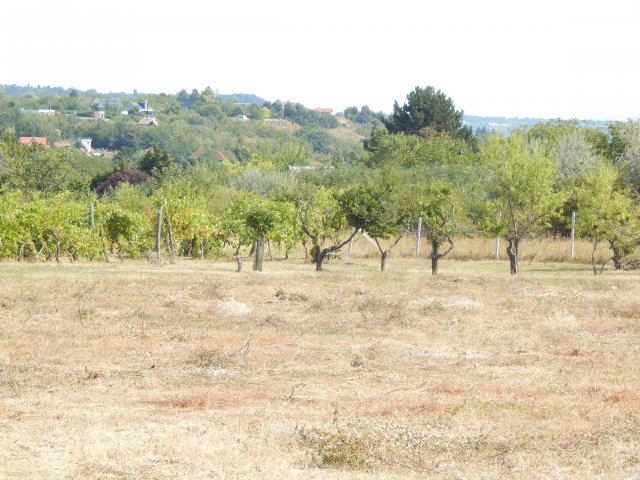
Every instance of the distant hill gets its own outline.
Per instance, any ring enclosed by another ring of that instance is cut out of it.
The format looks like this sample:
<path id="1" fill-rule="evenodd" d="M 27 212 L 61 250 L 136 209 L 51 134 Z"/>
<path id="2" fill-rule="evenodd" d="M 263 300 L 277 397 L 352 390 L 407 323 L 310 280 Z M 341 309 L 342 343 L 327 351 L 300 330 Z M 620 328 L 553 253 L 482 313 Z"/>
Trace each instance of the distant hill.
<path id="1" fill-rule="evenodd" d="M 123 92 L 98 92 L 94 89 L 86 90 L 82 90 L 57 86 L 47 86 L 17 85 L 14 84 L 10 85 L 0 85 L 0 94 L 9 97 L 13 97 L 28 94 L 35 94 L 41 96 L 67 96 L 74 90 L 81 94 L 96 94 L 107 95 L 113 97 L 128 97 L 144 95 L 150 95 L 152 94 L 135 91 L 127 93 Z M 222 101 L 227 101 L 235 103 L 255 105 L 261 106 L 268 101 L 253 94 L 241 93 L 234 93 L 232 94 L 220 94 L 218 95 Z"/>
<path id="2" fill-rule="evenodd" d="M 536 118 L 524 117 L 526 118 L 510 117 L 488 117 L 469 115 L 464 115 L 464 123 L 472 128 L 475 133 L 496 131 L 502 134 L 507 134 L 513 130 L 526 127 L 532 127 L 540 123 L 546 123 L 557 119 Z M 607 120 L 578 120 L 580 127 L 596 129 L 604 129 L 612 122 Z"/>
<path id="3" fill-rule="evenodd" d="M 264 99 L 253 94 L 239 93 L 235 93 L 233 94 L 219 94 L 219 98 L 224 101 L 230 101 L 235 103 L 256 105 L 261 106 L 268 102 Z"/>
<path id="4" fill-rule="evenodd" d="M 40 96 L 67 96 L 74 90 L 80 94 L 105 95 L 112 97 L 131 97 L 143 94 L 136 91 L 127 93 L 123 92 L 99 92 L 95 89 L 83 90 L 72 88 L 67 88 L 59 86 L 45 86 L 17 85 L 13 84 L 11 85 L 0 85 L 0 95 L 11 97 L 21 96 L 27 94 L 34 94 Z"/>
<path id="5" fill-rule="evenodd" d="M 464 115 L 464 123 L 472 128 L 474 133 L 479 134 L 486 132 L 495 131 L 506 135 L 515 129 L 534 126 L 539 123 L 545 123 L 554 120 L 546 118 L 516 117 L 490 117 L 471 115 Z M 40 96 L 68 96 L 73 90 L 77 90 L 79 94 L 104 95 L 125 98 L 151 94 L 134 91 L 130 93 L 120 92 L 98 92 L 94 89 L 82 90 L 57 86 L 47 86 L 13 85 L 0 85 L 0 96 L 11 97 L 21 96 L 27 94 L 34 94 Z M 233 93 L 231 94 L 218 94 L 219 99 L 224 102 L 251 105 L 263 106 L 268 101 L 254 94 L 244 93 Z M 579 120 L 579 126 L 597 129 L 604 129 L 612 121 L 606 120 Z"/>

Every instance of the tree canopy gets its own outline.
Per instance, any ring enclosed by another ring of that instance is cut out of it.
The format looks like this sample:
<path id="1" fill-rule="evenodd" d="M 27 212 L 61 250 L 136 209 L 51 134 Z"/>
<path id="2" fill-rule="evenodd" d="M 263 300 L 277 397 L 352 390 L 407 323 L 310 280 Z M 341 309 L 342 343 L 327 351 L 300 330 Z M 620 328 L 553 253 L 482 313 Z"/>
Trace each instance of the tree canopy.
<path id="1" fill-rule="evenodd" d="M 471 128 L 463 124 L 463 111 L 455 109 L 452 99 L 443 92 L 431 86 L 424 88 L 418 86 L 407 95 L 407 101 L 401 108 L 397 101 L 394 104 L 392 115 L 383 122 L 390 133 L 400 133 L 427 136 L 430 131 L 440 134 L 446 133 L 453 137 L 463 139 L 470 145 L 475 145 L 475 140 Z"/>

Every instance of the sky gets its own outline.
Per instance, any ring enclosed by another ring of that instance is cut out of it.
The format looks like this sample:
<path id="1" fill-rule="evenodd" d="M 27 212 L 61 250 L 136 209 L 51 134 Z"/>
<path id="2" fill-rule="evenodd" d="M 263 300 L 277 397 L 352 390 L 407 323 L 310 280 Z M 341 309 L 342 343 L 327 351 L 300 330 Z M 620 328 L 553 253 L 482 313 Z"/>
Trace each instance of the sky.
<path id="1" fill-rule="evenodd" d="M 182 1 L 146 0 L 24 0 L 3 3 L 0 15 L 0 84 L 41 85 L 120 92 L 168 93 L 210 87 L 222 94 L 250 92 L 267 100 L 295 101 L 310 108 L 327 107 L 337 111 L 367 105 L 375 111 L 391 112 L 395 101 L 402 105 L 415 86 L 431 86 L 444 92 L 465 115 L 623 120 L 640 116 L 640 40 L 636 34 L 640 11 L 639 0 L 436 0 L 272 0 Z"/>

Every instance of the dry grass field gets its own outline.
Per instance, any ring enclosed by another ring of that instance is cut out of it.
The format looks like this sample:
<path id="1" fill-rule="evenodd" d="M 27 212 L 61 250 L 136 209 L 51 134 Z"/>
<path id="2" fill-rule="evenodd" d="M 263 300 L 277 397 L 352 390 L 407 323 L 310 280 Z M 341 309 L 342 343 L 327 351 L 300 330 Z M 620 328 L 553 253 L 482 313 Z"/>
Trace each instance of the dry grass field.
<path id="1" fill-rule="evenodd" d="M 160 266 L 145 261 L 105 264 L 0 264 L 0 478 L 17 479 L 232 479 L 579 478 L 640 478 L 640 272 L 607 272 L 595 277 L 587 264 L 524 262 L 520 276 L 510 277 L 507 262 L 443 260 L 439 277 L 432 277 L 427 259 L 393 257 L 382 274 L 374 257 L 356 255 L 329 262 L 321 274 L 300 260 L 265 262 L 265 272 L 235 272 L 235 262 L 185 261 Z"/>

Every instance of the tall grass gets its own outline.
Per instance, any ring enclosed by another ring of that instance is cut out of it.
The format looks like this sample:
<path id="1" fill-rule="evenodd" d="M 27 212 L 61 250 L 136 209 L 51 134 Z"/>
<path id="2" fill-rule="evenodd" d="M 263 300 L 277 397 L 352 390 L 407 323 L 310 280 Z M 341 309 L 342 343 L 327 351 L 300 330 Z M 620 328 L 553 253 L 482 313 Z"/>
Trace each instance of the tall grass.
<path id="1" fill-rule="evenodd" d="M 544 237 L 524 241 L 520 247 L 520 262 L 556 262 L 591 263 L 592 245 L 588 242 L 576 240 L 574 248 L 574 258 L 570 259 L 570 248 L 569 239 Z M 455 247 L 446 258 L 463 261 L 472 260 L 479 261 L 496 259 L 496 239 L 490 239 L 479 237 L 454 239 Z M 379 256 L 377 248 L 363 237 L 357 234 L 350 256 L 357 258 L 374 258 Z M 411 257 L 416 256 L 416 237 L 405 237 L 400 242 L 391 255 L 402 257 Z M 418 257 L 428 258 L 431 253 L 431 245 L 422 239 Z M 500 240 L 500 246 L 497 259 L 507 259 L 505 240 Z M 602 247 L 598 252 L 600 258 L 607 254 L 606 248 Z M 347 254 L 349 247 L 345 247 L 343 255 Z"/>

